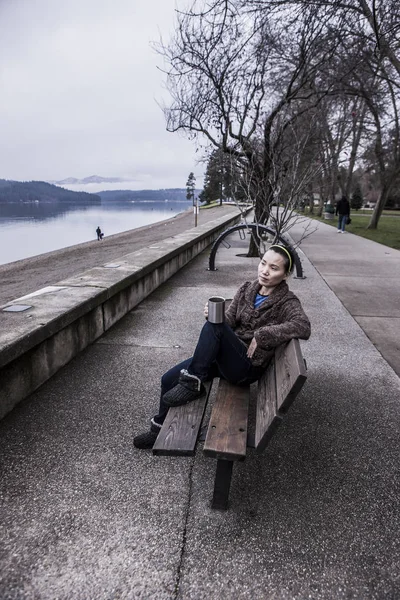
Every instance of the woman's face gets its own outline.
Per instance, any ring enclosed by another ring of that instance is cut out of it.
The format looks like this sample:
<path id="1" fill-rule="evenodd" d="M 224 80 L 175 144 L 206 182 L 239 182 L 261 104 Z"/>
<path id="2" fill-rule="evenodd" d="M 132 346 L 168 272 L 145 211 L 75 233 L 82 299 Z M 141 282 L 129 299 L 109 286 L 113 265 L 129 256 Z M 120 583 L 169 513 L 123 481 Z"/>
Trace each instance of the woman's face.
<path id="1" fill-rule="evenodd" d="M 272 288 L 277 286 L 282 281 L 287 278 L 286 267 L 286 262 L 283 256 L 273 250 L 268 250 L 264 255 L 259 264 L 258 271 L 258 278 L 260 285 L 266 288 Z"/>

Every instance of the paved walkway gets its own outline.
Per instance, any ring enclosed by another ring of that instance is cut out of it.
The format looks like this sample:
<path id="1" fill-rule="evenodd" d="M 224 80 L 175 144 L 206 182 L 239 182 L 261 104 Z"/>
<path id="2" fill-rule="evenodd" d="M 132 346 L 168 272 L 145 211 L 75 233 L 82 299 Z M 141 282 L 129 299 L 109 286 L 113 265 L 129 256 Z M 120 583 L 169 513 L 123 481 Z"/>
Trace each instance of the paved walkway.
<path id="1" fill-rule="evenodd" d="M 325 225 L 303 244 L 306 280 L 291 280 L 291 287 L 300 297 L 312 321 L 313 335 L 302 347 L 309 369 L 309 379 L 263 456 L 252 453 L 234 472 L 229 512 L 210 510 L 215 463 L 198 452 L 195 458 L 159 458 L 132 447 L 132 434 L 144 427 L 157 404 L 160 375 L 173 364 L 190 354 L 203 321 L 203 306 L 208 296 L 218 293 L 231 297 L 242 280 L 253 278 L 258 261 L 235 256 L 244 250 L 237 236 L 231 248 L 217 253 L 217 272 L 206 271 L 208 254 L 200 255 L 0 422 L 1 499 L 0 598 L 7 600 L 105 600 L 138 599 L 198 600 L 400 599 L 400 505 L 398 442 L 400 434 L 400 380 L 331 288 L 343 276 L 346 280 L 353 259 L 365 258 L 364 271 L 371 282 L 369 298 L 378 295 L 378 285 L 386 281 L 382 302 L 399 296 L 386 277 L 368 277 L 372 273 L 391 273 L 396 263 L 389 254 L 390 268 L 372 243 L 350 235 L 336 238 Z M 365 303 L 365 277 L 352 277 L 353 297 Z M 330 257 L 342 256 L 340 271 Z M 328 267 L 334 269 L 329 275 L 322 270 Z"/>
<path id="2" fill-rule="evenodd" d="M 302 250 L 349 312 L 355 319 L 373 343 L 400 377 L 400 251 L 393 249 L 346 232 L 346 235 L 338 234 L 336 228 L 313 220 L 310 226 L 319 228 L 301 243 Z M 310 224 L 310 220 L 306 219 L 289 231 L 294 241 L 299 241 L 304 234 L 306 224 Z"/>

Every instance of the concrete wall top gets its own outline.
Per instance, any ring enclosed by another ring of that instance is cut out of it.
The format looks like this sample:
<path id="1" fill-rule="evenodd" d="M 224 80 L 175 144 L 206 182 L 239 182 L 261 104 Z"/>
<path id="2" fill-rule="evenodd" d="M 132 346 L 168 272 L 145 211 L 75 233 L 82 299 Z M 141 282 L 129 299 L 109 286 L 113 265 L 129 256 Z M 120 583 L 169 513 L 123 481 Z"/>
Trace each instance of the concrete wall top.
<path id="1" fill-rule="evenodd" d="M 4 366 L 104 302 L 115 294 L 143 277 L 167 261 L 175 257 L 198 241 L 206 238 L 222 228 L 226 227 L 234 220 L 238 220 L 239 215 L 221 217 L 175 236 L 168 238 L 106 264 L 101 267 L 97 267 L 12 301 L 0 308 L 0 367 Z M 22 310 L 18 307 L 27 307 Z"/>

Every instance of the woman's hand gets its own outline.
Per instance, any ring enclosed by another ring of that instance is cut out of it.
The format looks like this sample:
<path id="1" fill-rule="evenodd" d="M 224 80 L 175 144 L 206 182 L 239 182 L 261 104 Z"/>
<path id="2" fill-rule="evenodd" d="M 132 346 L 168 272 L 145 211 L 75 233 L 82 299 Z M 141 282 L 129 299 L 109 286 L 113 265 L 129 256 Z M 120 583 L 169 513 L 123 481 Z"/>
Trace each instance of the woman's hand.
<path id="1" fill-rule="evenodd" d="M 207 320 L 208 318 L 208 301 L 205 305 L 204 310 L 204 315 Z"/>
<path id="2" fill-rule="evenodd" d="M 257 342 L 255 338 L 253 338 L 248 348 L 247 352 L 247 356 L 248 358 L 252 358 L 256 350 L 257 346 Z"/>

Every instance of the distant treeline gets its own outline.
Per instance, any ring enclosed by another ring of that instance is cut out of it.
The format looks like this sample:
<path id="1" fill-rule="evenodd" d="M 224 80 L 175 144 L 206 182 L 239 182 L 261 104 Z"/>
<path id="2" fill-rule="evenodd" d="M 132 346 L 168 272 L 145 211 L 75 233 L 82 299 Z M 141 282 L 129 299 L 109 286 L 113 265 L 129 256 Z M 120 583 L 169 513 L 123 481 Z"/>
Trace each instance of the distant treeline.
<path id="1" fill-rule="evenodd" d="M 100 204 L 101 200 L 100 196 L 96 194 L 91 194 L 84 192 L 75 192 L 44 182 L 37 181 L 25 182 L 18 182 L 14 181 L 0 180 L 0 203 L 35 202 L 35 201 L 44 202 L 62 202 L 77 203 L 82 202 L 86 203 L 90 202 L 96 204 Z"/>
<path id="2" fill-rule="evenodd" d="M 170 189 L 148 190 L 137 190 L 133 191 L 129 190 L 103 191 L 98 193 L 103 202 L 112 202 L 116 201 L 120 202 L 137 200 L 135 201 L 166 201 L 164 200 L 173 201 L 182 201 L 189 202 L 186 197 L 186 189 L 178 188 L 168 188 Z"/>
<path id="3" fill-rule="evenodd" d="M 189 202 L 186 197 L 186 189 L 182 188 L 174 188 L 154 190 L 126 190 L 102 191 L 95 194 L 68 190 L 64 188 L 44 182 L 37 181 L 25 182 L 12 181 L 0 179 L 0 203 L 35 202 L 56 202 L 83 203 L 90 202 L 97 203 L 141 201 L 176 201 Z M 201 190 L 194 190 L 197 195 Z"/>

